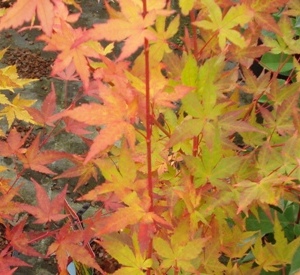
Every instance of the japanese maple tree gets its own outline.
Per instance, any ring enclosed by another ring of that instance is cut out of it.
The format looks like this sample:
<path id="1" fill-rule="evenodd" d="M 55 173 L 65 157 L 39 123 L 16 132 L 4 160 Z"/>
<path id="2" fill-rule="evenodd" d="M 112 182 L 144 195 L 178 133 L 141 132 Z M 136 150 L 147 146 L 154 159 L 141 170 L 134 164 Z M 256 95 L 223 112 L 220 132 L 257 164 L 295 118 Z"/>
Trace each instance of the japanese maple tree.
<path id="1" fill-rule="evenodd" d="M 62 80 L 67 88 L 67 82 L 74 81 L 82 83 L 77 92 L 70 95 L 65 89 L 64 106 L 59 105 L 58 92 L 52 80 L 50 91 L 39 108 L 34 100 L 21 95 L 19 90 L 37 79 L 23 79 L 19 77 L 15 65 L 0 68 L 0 108 L 1 125 L 0 156 L 14 160 L 10 166 L 4 162 L 0 168 L 0 219 L 6 242 L 0 254 L 0 272 L 10 274 L 28 264 L 17 257 L 15 251 L 30 257 L 56 257 L 59 274 L 68 274 L 67 265 L 73 261 L 78 274 L 89 274 L 93 270 L 104 274 L 110 272 L 101 265 L 94 252 L 92 244 L 98 244 L 120 264 L 113 274 L 259 274 L 298 274 L 300 270 L 300 211 L 299 204 L 300 188 L 300 121 L 299 117 L 300 69 L 299 56 L 300 52 L 299 1 L 295 0 L 225 0 L 134 0 L 104 1 L 109 18 L 103 22 L 87 26 L 78 26 L 78 19 L 85 10 L 74 0 L 16 0 L 11 7 L 0 11 L 0 30 L 19 27 L 23 31 L 32 28 L 40 29 L 38 40 L 44 43 L 44 51 L 56 52 L 50 77 Z M 29 179 L 36 193 L 36 202 L 23 202 L 21 194 L 22 182 L 28 173 L 49 178 L 60 190 L 56 196 L 51 196 L 34 176 Z M 58 136 L 63 133 L 67 137 L 76 136 L 85 149 L 64 148 L 60 150 L 52 145 L 59 142 Z M 86 216 L 79 215 L 70 204 L 71 196 L 77 203 L 88 202 L 97 210 Z M 35 243 L 47 243 L 46 249 L 38 252 Z M 69 166 L 62 171 L 54 163 L 67 162 Z M 73 189 L 69 183 L 73 177 L 78 178 L 77 184 Z M 255 64 L 263 69 L 258 75 L 252 68 Z M 29 125 L 26 131 L 19 131 L 17 125 Z M 0 51 L 0 59 L 4 56 L 7 48 Z M 4 176 L 8 169 L 14 177 Z M 8 96 L 5 90 L 9 90 L 14 96 Z"/>

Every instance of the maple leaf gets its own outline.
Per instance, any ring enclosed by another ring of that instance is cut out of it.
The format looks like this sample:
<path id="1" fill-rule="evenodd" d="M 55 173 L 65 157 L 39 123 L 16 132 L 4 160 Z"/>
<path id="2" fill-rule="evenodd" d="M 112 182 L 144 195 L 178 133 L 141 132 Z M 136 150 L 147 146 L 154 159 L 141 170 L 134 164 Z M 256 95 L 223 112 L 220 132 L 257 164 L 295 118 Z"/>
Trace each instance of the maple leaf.
<path id="1" fill-rule="evenodd" d="M 205 243 L 207 239 L 201 238 L 196 238 L 188 241 L 189 232 L 188 234 L 189 226 L 185 219 L 181 224 L 176 227 L 172 236 L 170 237 L 170 241 L 164 239 L 160 237 L 154 237 L 153 242 L 153 246 L 157 253 L 162 257 L 162 261 L 161 266 L 164 268 L 168 268 L 175 265 L 179 267 L 183 271 L 190 272 L 194 273 L 196 270 L 192 263 L 192 260 L 198 257 L 201 253 Z"/>
<path id="2" fill-rule="evenodd" d="M 64 200 L 66 195 L 67 189 L 67 184 L 64 188 L 54 199 L 50 200 L 48 195 L 44 188 L 38 183 L 33 179 L 31 179 L 35 187 L 36 192 L 37 206 L 33 206 L 25 204 L 22 204 L 22 208 L 27 212 L 33 215 L 33 216 L 38 219 L 34 222 L 38 224 L 47 223 L 53 221 L 58 221 L 68 216 L 60 213 L 63 208 L 64 204 Z"/>
<path id="3" fill-rule="evenodd" d="M 11 215 L 13 215 L 21 212 L 21 210 L 18 203 L 13 201 L 13 198 L 18 195 L 18 192 L 20 188 L 19 187 L 17 188 L 11 188 L 6 192 L 1 192 L 0 199 L 0 222 L 3 223 L 4 223 L 3 219 L 7 219 L 9 220 L 11 219 Z"/>
<path id="4" fill-rule="evenodd" d="M 275 174 L 271 174 L 271 175 L 264 178 L 256 182 L 248 180 L 244 180 L 235 185 L 239 189 L 241 190 L 237 213 L 244 212 L 251 207 L 252 203 L 255 202 L 267 203 L 268 204 L 277 205 L 280 197 L 280 189 L 275 186 L 277 184 L 282 184 L 286 179 Z"/>
<path id="5" fill-rule="evenodd" d="M 23 88 L 25 84 L 26 85 L 32 82 L 38 80 L 36 79 L 29 79 L 19 78 L 16 65 L 12 65 L 14 66 L 7 66 L 0 69 L 0 90 L 8 90 L 12 92 L 14 92 L 15 87 L 16 88 Z M 0 60 L 2 59 L 8 48 L 7 48 L 0 51 Z"/>
<path id="6" fill-rule="evenodd" d="M 74 190 L 76 191 L 80 186 L 87 184 L 89 179 L 92 177 L 96 180 L 97 180 L 98 174 L 98 169 L 95 164 L 91 161 L 87 162 L 89 163 L 84 164 L 84 158 L 81 157 L 76 155 L 72 155 L 69 159 L 75 163 L 75 166 L 72 167 L 68 169 L 58 176 L 57 175 L 54 179 L 64 178 L 68 178 L 79 177 L 79 179 L 76 186 Z"/>
<path id="7" fill-rule="evenodd" d="M 150 93 L 151 103 L 155 106 L 162 106 L 171 108 L 175 108 L 174 102 L 182 98 L 189 92 L 193 89 L 184 85 L 176 84 L 169 82 L 162 74 L 160 69 L 157 65 L 156 67 L 152 68 L 150 74 L 151 74 L 150 85 Z M 140 77 L 127 72 L 126 74 L 128 79 L 133 87 L 137 89 L 141 94 L 145 95 L 145 85 L 144 81 L 140 79 Z"/>
<path id="8" fill-rule="evenodd" d="M 258 46 L 258 42 L 260 38 L 260 34 L 259 30 L 252 29 L 248 28 L 248 30 L 247 28 L 243 34 L 243 35 L 246 41 L 249 41 L 247 47 L 243 48 L 241 48 L 233 44 L 229 45 L 228 50 L 228 58 L 237 62 L 248 68 L 252 65 L 254 59 L 260 57 L 270 49 L 270 48 L 263 44 Z"/>
<path id="9" fill-rule="evenodd" d="M 12 256 L 11 253 L 12 255 L 11 251 L 9 251 L 10 246 L 6 246 L 0 253 L 0 273 L 8 275 L 13 275 L 15 271 L 16 271 L 18 266 L 25 266 L 29 267 L 30 265 L 18 258 Z M 11 269 L 10 266 L 16 266 L 16 268 Z"/>
<path id="10" fill-rule="evenodd" d="M 115 193 L 110 193 L 102 194 L 99 192 L 103 191 L 100 187 L 99 185 L 92 190 L 78 199 L 76 200 L 81 201 L 85 200 L 92 201 L 100 201 L 103 203 L 103 207 L 105 210 L 108 213 L 116 211 L 119 208 L 124 206 L 123 202 L 120 199 Z"/>
<path id="11" fill-rule="evenodd" d="M 54 125 L 51 116 L 52 116 L 56 108 L 56 95 L 54 85 L 55 84 L 51 83 L 51 90 L 46 97 L 43 102 L 41 107 L 41 111 L 35 108 L 29 107 L 26 108 L 26 109 L 36 123 L 43 125 L 55 126 Z"/>
<path id="12" fill-rule="evenodd" d="M 294 126 L 292 118 L 292 111 L 297 101 L 298 96 L 294 96 L 290 98 L 285 100 L 284 100 L 282 104 L 281 104 L 276 108 L 277 110 L 273 112 L 269 112 L 266 108 L 259 106 L 259 109 L 262 115 L 265 120 L 265 127 L 276 130 L 280 135 L 283 135 L 290 134 L 294 133 Z"/>
<path id="13" fill-rule="evenodd" d="M 54 6 L 50 0 L 17 0 L 12 7 L 8 9 L 4 16 L 0 20 L 0 30 L 11 28 L 15 28 L 21 25 L 25 22 L 29 22 L 34 18 L 36 13 L 41 25 L 42 29 L 46 34 L 50 36 L 52 32 L 53 23 L 54 17 Z M 23 11 L 26 10 L 26 12 Z"/>
<path id="14" fill-rule="evenodd" d="M 261 28 L 266 30 L 271 31 L 280 35 L 281 32 L 278 26 L 278 25 L 272 15 L 274 13 L 275 13 L 288 2 L 290 1 L 288 0 L 266 0 L 262 1 L 258 0 L 242 0 L 242 4 L 244 2 L 247 7 L 248 11 L 251 11 L 254 20 Z"/>
<path id="15" fill-rule="evenodd" d="M 29 238 L 27 233 L 22 231 L 27 221 L 28 220 L 24 219 L 21 221 L 11 229 L 10 228 L 6 228 L 6 230 L 5 234 L 6 238 L 14 248 L 17 251 L 22 253 L 26 255 L 38 257 L 42 257 L 42 255 L 30 246 L 28 245 L 31 241 Z"/>
<path id="16" fill-rule="evenodd" d="M 131 108 L 131 102 L 127 103 L 123 97 L 117 93 L 113 92 L 107 87 L 103 86 L 103 90 L 101 90 L 101 97 L 103 100 L 103 104 L 92 103 L 88 104 L 84 104 L 71 110 L 64 111 L 56 118 L 67 116 L 78 121 L 91 125 L 100 126 L 98 125 L 104 126 L 94 141 L 86 158 L 84 163 L 86 163 L 99 153 L 105 150 L 123 137 L 124 135 L 130 147 L 134 149 L 135 143 L 135 129 L 131 123 L 131 121 L 135 119 L 136 115 L 135 110 Z"/>
<path id="17" fill-rule="evenodd" d="M 122 18 L 113 19 L 109 19 L 106 23 L 102 24 L 94 24 L 93 29 L 89 31 L 89 36 L 94 39 L 99 40 L 103 39 L 111 41 L 125 41 L 124 45 L 122 48 L 122 52 L 118 59 L 121 60 L 129 56 L 137 50 L 141 46 L 144 44 L 144 39 L 155 40 L 157 36 L 150 30 L 146 28 L 154 24 L 157 15 L 157 11 L 150 8 L 148 13 L 143 18 L 143 10 L 141 5 L 138 1 L 130 0 L 123 0 L 119 1 L 121 12 L 122 10 Z M 158 4 L 160 5 L 163 1 L 160 1 Z"/>
<path id="18" fill-rule="evenodd" d="M 265 73 L 267 74 L 262 73 L 259 77 L 256 77 L 251 70 L 245 67 L 242 67 L 242 72 L 244 77 L 245 83 L 245 85 L 239 87 L 244 91 L 244 92 L 252 94 L 255 96 L 260 96 L 267 90 L 269 85 L 270 85 L 270 81 L 271 73 Z"/>
<path id="19" fill-rule="evenodd" d="M 275 271 L 279 270 L 281 265 L 286 266 L 284 265 L 290 264 L 294 255 L 300 244 L 300 239 L 299 237 L 295 239 L 289 243 L 285 237 L 280 223 L 277 216 L 275 216 L 274 227 L 274 234 L 275 244 L 267 242 L 263 245 L 260 237 L 257 237 L 256 242 L 252 250 L 256 263 L 260 266 L 266 271 Z"/>
<path id="20" fill-rule="evenodd" d="M 79 262 L 85 265 L 96 269 L 100 271 L 97 263 L 94 258 L 90 255 L 89 251 L 86 249 L 85 244 L 89 241 L 92 236 L 87 233 L 90 231 L 86 231 L 81 230 L 73 231 L 71 229 L 72 226 L 68 223 L 62 227 L 59 231 L 55 237 L 55 241 L 48 247 L 47 255 L 56 254 L 58 264 L 61 274 L 68 274 L 67 271 L 68 257 L 70 257 L 77 262 Z"/>
<path id="21" fill-rule="evenodd" d="M 52 151 L 41 151 L 39 147 L 40 141 L 40 132 L 27 150 L 25 154 L 18 154 L 18 159 L 23 163 L 24 169 L 31 169 L 42 173 L 51 174 L 56 174 L 44 165 L 54 162 L 64 157 L 68 159 L 68 154 L 64 152 Z"/>
<path id="22" fill-rule="evenodd" d="M 284 9 L 283 14 L 294 16 L 295 16 L 295 17 L 299 15 L 300 11 L 299 0 L 290 0 L 286 5 L 286 7 L 289 8 L 285 10 Z"/>
<path id="23" fill-rule="evenodd" d="M 131 274 L 142 275 L 144 274 L 143 270 L 149 269 L 152 265 L 152 259 L 147 259 L 146 254 L 140 251 L 140 245 L 138 242 L 137 235 L 138 234 L 134 233 L 132 238 L 133 246 L 133 251 L 129 246 L 124 243 L 117 237 L 113 235 L 108 235 L 103 237 L 103 241 L 100 243 L 111 256 L 119 262 L 123 266 L 118 270 L 117 270 L 116 274 Z"/>
<path id="24" fill-rule="evenodd" d="M 237 132 L 239 133 L 250 132 L 255 132 L 263 134 L 266 134 L 266 132 L 255 127 L 246 121 L 239 119 L 242 113 L 241 110 L 233 110 L 235 111 L 228 112 L 221 117 L 218 123 L 218 125 L 227 136 L 231 135 Z M 260 87 L 256 88 L 259 89 Z"/>
<path id="25" fill-rule="evenodd" d="M 75 64 L 71 63 L 62 71 L 57 73 L 57 78 L 66 81 L 80 81 L 80 80 L 77 73 L 76 72 Z"/>
<path id="26" fill-rule="evenodd" d="M 177 33 L 179 25 L 179 15 L 177 15 L 171 22 L 168 26 L 166 30 L 165 31 L 166 21 L 166 17 L 164 16 L 158 16 L 155 22 L 155 29 L 151 29 L 156 33 L 157 39 L 150 47 L 149 50 L 149 54 L 151 62 L 155 61 L 160 62 L 162 59 L 165 53 L 169 53 L 172 52 L 172 51 L 168 45 L 168 41 L 167 40 L 171 38 Z"/>
<path id="27" fill-rule="evenodd" d="M 77 136 L 81 136 L 89 134 L 91 134 L 91 132 L 86 129 L 89 125 L 85 123 L 77 121 L 68 117 L 64 117 L 63 120 L 63 121 L 65 124 L 64 130 L 69 133 L 76 134 Z"/>
<path id="28" fill-rule="evenodd" d="M 218 32 L 219 44 L 222 50 L 226 45 L 226 40 L 230 41 L 234 44 L 242 48 L 246 47 L 246 43 L 244 39 L 239 32 L 232 29 L 238 25 L 242 26 L 250 21 L 252 17 L 247 8 L 246 5 L 239 5 L 231 7 L 223 18 L 221 9 L 214 1 L 208 0 L 202 0 L 202 2 L 206 7 L 208 11 L 208 16 L 210 20 L 206 20 L 196 21 L 193 24 L 198 27 L 208 30 L 212 30 L 214 32 Z"/>
<path id="29" fill-rule="evenodd" d="M 90 57 L 98 58 L 99 54 L 103 54 L 103 49 L 99 43 L 88 39 L 86 31 L 81 28 L 74 29 L 68 24 L 61 19 L 61 27 L 50 37 L 43 35 L 39 36 L 38 39 L 46 42 L 47 44 L 44 48 L 44 50 L 49 51 L 60 51 L 54 63 L 52 70 L 52 75 L 61 74 L 62 71 L 72 66 L 71 63 L 73 63 L 78 73 L 84 84 L 85 88 L 87 88 L 89 83 L 90 71 L 88 62 L 87 58 Z"/>
<path id="30" fill-rule="evenodd" d="M 104 234 L 115 232 L 122 230 L 127 227 L 125 226 L 137 224 L 146 214 L 145 210 L 141 207 L 135 204 L 135 205 L 120 208 L 109 216 L 105 216 L 99 211 L 92 217 L 84 221 L 88 227 L 93 228 L 96 237 L 100 237 Z"/>
<path id="31" fill-rule="evenodd" d="M 6 141 L 0 141 L 0 155 L 6 157 L 15 155 L 19 153 L 23 153 L 25 149 L 26 148 L 21 149 L 22 145 L 23 146 L 27 139 L 31 131 L 27 132 L 25 136 L 22 138 L 20 133 L 15 129 L 17 128 L 12 128 L 9 133 L 7 137 Z"/>
<path id="32" fill-rule="evenodd" d="M 280 29 L 280 35 L 276 34 L 276 39 L 270 38 L 272 37 L 264 36 L 262 39 L 265 45 L 271 48 L 271 53 L 277 54 L 284 53 L 291 55 L 293 54 L 297 54 L 299 53 L 300 41 L 297 37 L 293 28 L 292 24 L 291 19 L 286 16 L 282 16 L 277 24 L 278 25 Z"/>
<path id="33" fill-rule="evenodd" d="M 27 112 L 26 107 L 30 106 L 36 102 L 36 100 L 29 100 L 20 98 L 19 94 L 16 95 L 16 96 L 9 105 L 5 106 L 0 112 L 0 118 L 2 115 L 6 117 L 8 124 L 9 129 L 16 118 L 17 119 L 27 122 L 35 124 L 35 122 L 29 113 Z"/>

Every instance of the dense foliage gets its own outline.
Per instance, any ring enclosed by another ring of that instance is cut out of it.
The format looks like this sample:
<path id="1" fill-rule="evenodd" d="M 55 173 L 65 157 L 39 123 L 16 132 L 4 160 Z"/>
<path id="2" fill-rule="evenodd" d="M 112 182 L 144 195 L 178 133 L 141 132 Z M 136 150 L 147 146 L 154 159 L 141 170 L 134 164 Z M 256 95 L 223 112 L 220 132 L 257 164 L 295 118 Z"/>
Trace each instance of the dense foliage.
<path id="1" fill-rule="evenodd" d="M 0 155 L 14 162 L 15 178 L 1 177 L 0 221 L 5 227 L 6 246 L 0 253 L 0 274 L 13 274 L 18 267 L 26 264 L 13 251 L 34 257 L 56 257 L 60 274 L 67 274 L 67 265 L 72 259 L 78 270 L 88 275 L 92 268 L 105 274 L 97 262 L 89 242 L 99 243 L 122 266 L 113 274 L 276 274 L 300 274 L 300 212 L 299 207 L 300 153 L 299 120 L 300 62 L 300 4 L 299 0 L 181 0 L 177 3 L 163 0 L 120 0 L 116 3 L 105 3 L 110 19 L 86 29 L 74 26 L 82 11 L 80 5 L 73 0 L 18 0 L 10 7 L 1 9 L 0 31 L 9 28 L 40 28 L 41 34 L 37 39 L 45 43 L 44 50 L 57 53 L 50 76 L 66 81 L 80 81 L 82 85 L 77 94 L 66 100 L 65 109 L 59 109 L 54 84 L 40 108 L 35 107 L 35 99 L 22 98 L 18 90 L 36 80 L 19 78 L 15 65 L 0 68 L 1 136 Z M 68 203 L 67 184 L 55 198 L 50 198 L 40 183 L 32 178 L 31 182 L 36 191 L 36 204 L 30 205 L 20 201 L 18 194 L 23 175 L 29 171 L 48 175 L 53 180 L 78 177 L 78 184 L 72 192 L 79 190 L 93 178 L 100 183 L 77 200 L 102 204 L 97 212 L 81 221 Z M 86 146 L 86 152 L 63 152 L 45 148 L 58 131 L 64 131 L 66 135 L 78 136 Z M 58 175 L 49 165 L 62 159 L 67 160 L 73 166 Z M 33 245 L 46 239 L 50 239 L 46 254 L 36 250 Z M 30 127 L 22 136 L 14 126 L 16 121 Z M 259 74 L 253 72 L 253 63 L 263 68 Z M 46 225 L 29 230 L 33 223 Z M 0 168 L 2 172 L 9 168 L 3 163 Z M 77 13 L 69 13 L 70 8 L 77 9 Z M 1 58 L 5 55 L 6 48 L 0 52 Z M 5 90 L 11 91 L 14 96 L 8 96 Z M 86 104 L 77 104 L 84 97 Z M 104 182 L 99 181 L 100 175 L 106 178 Z M 34 131 L 33 141 L 28 139 Z"/>

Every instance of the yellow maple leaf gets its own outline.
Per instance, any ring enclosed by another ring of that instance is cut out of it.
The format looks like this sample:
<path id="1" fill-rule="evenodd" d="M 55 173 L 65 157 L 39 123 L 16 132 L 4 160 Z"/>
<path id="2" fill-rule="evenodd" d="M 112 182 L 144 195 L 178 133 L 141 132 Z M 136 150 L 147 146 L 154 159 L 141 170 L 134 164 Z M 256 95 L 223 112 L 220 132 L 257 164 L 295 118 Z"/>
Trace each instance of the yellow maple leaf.
<path id="1" fill-rule="evenodd" d="M 8 122 L 8 127 L 10 128 L 14 120 L 17 119 L 27 122 L 31 123 L 35 123 L 35 122 L 26 110 L 25 107 L 29 107 L 30 106 L 36 102 L 36 100 L 29 100 L 20 98 L 20 97 L 19 93 L 13 100 L 10 105 L 5 106 L 0 112 L 0 117 L 4 117 L 5 116 Z"/>
<path id="2" fill-rule="evenodd" d="M 16 65 L 13 66 L 8 66 L 0 69 L 0 90 L 8 90 L 12 92 L 14 92 L 15 87 L 16 88 L 23 88 L 23 86 L 37 80 L 38 79 L 25 79 L 19 78 L 19 74 L 18 76 Z M 0 52 L 0 60 L 2 59 L 8 48 L 6 48 L 2 50 Z"/>
<path id="3" fill-rule="evenodd" d="M 200 28 L 207 30 L 211 30 L 213 33 L 217 33 L 219 41 L 219 45 L 221 49 L 225 48 L 227 40 L 238 46 L 242 48 L 246 47 L 246 43 L 245 39 L 241 35 L 241 33 L 233 28 L 237 27 L 238 25 L 242 26 L 250 22 L 253 14 L 249 11 L 245 5 L 237 5 L 230 8 L 223 18 L 222 12 L 220 7 L 213 1 L 209 0 L 201 0 L 207 9 L 208 15 L 208 20 L 195 21 L 193 24 Z"/>

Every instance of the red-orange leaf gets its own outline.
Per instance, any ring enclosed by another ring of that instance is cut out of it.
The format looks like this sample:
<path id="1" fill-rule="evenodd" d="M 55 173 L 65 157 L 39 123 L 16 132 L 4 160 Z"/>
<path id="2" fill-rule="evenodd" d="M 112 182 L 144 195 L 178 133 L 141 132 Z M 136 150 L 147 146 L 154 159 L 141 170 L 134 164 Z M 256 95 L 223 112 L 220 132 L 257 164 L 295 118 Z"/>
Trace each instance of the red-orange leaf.
<path id="1" fill-rule="evenodd" d="M 68 261 L 68 257 L 70 257 L 76 261 L 98 270 L 99 270 L 98 265 L 85 246 L 87 239 L 93 236 L 89 236 L 88 231 L 77 230 L 72 232 L 70 224 L 66 224 L 57 234 L 55 238 L 55 242 L 49 246 L 47 254 L 50 255 L 54 253 L 56 254 L 56 256 L 61 274 L 68 274 L 66 269 Z"/>
<path id="2" fill-rule="evenodd" d="M 9 228 L 6 229 L 6 238 L 15 249 L 17 251 L 22 253 L 26 255 L 32 256 L 41 257 L 42 255 L 30 246 L 29 247 L 30 240 L 27 233 L 22 231 L 25 225 L 27 220 L 25 218 L 11 229 Z"/>
<path id="3" fill-rule="evenodd" d="M 137 205 L 132 206 L 120 208 L 114 213 L 110 216 L 102 216 L 102 213 L 100 212 L 90 219 L 86 220 L 87 226 L 94 229 L 95 235 L 101 237 L 102 234 L 112 233 L 125 228 L 126 226 L 135 224 L 139 222 L 143 217 L 146 213 L 142 208 Z"/>
<path id="4" fill-rule="evenodd" d="M 4 157 L 6 157 L 14 155 L 18 153 L 22 153 L 23 150 L 21 148 L 24 144 L 28 136 L 28 134 L 27 134 L 22 138 L 20 133 L 14 128 L 12 128 L 8 136 L 6 141 L 0 141 L 0 155 Z"/>
<path id="5" fill-rule="evenodd" d="M 73 190 L 75 191 L 81 186 L 88 183 L 88 180 L 92 177 L 96 180 L 97 180 L 98 174 L 98 170 L 94 163 L 93 162 L 89 162 L 85 164 L 84 163 L 84 158 L 74 155 L 68 159 L 72 161 L 75 163 L 75 166 L 71 167 L 55 178 L 55 179 L 64 178 L 68 178 L 79 177 L 79 179 L 75 189 Z"/>
<path id="6" fill-rule="evenodd" d="M 40 135 L 38 135 L 31 145 L 27 150 L 25 154 L 18 154 L 19 161 L 20 160 L 23 164 L 25 169 L 31 169 L 42 173 L 51 174 L 56 174 L 44 165 L 48 164 L 65 157 L 68 157 L 68 154 L 64 152 L 52 151 L 40 151 L 39 145 L 40 143 Z"/>
<path id="7" fill-rule="evenodd" d="M 13 275 L 17 268 L 10 269 L 12 268 L 9 267 L 14 266 L 31 266 L 20 259 L 12 256 L 11 253 L 10 249 L 9 251 L 10 246 L 5 247 L 0 253 L 0 274 L 11 275 Z"/>
<path id="8" fill-rule="evenodd" d="M 35 187 L 36 192 L 37 206 L 33 206 L 25 204 L 21 205 L 23 209 L 37 218 L 35 222 L 40 224 L 45 223 L 52 221 L 58 221 L 65 218 L 67 215 L 61 213 L 64 206 L 64 200 L 66 195 L 67 189 L 67 184 L 64 188 L 53 200 L 50 200 L 48 195 L 42 186 L 33 179 L 31 179 Z"/>
<path id="9" fill-rule="evenodd" d="M 56 97 L 55 88 L 52 82 L 51 84 L 51 91 L 46 97 L 43 102 L 41 107 L 41 111 L 35 108 L 31 107 L 27 107 L 26 109 L 30 115 L 31 115 L 35 122 L 44 125 L 54 126 L 51 117 L 54 113 L 56 108 Z"/>

